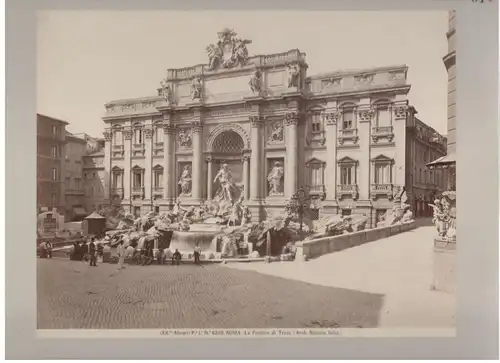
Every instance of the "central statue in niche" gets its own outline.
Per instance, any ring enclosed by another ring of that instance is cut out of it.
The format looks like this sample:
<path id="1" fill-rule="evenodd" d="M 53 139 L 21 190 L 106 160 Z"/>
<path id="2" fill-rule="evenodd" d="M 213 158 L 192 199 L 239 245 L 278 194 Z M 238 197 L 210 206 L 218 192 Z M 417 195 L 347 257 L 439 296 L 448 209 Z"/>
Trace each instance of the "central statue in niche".
<path id="1" fill-rule="evenodd" d="M 237 188 L 227 164 L 224 163 L 219 171 L 215 177 L 213 182 L 215 183 L 219 182 L 219 188 L 214 199 L 216 201 L 219 203 L 232 203 L 236 198 Z"/>

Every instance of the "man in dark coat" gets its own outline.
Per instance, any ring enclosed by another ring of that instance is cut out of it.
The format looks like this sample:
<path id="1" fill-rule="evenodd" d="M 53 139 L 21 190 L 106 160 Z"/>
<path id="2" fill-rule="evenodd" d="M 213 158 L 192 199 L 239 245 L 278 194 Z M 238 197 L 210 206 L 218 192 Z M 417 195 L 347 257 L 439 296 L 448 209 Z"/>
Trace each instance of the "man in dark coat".
<path id="1" fill-rule="evenodd" d="M 89 256 L 90 260 L 90 266 L 92 266 L 96 267 L 97 265 L 96 263 L 97 259 L 97 255 L 96 246 L 94 240 L 94 238 L 92 238 L 89 244 L 88 249 Z"/>
<path id="2" fill-rule="evenodd" d="M 172 257 L 172 264 L 180 265 L 180 261 L 182 257 L 181 253 L 176 249 Z"/>

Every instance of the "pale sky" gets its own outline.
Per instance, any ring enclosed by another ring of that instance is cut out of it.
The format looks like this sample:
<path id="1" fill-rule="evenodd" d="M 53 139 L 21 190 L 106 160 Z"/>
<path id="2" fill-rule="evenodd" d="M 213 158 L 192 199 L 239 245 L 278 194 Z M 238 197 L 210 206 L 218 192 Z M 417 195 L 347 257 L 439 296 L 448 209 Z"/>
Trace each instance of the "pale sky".
<path id="1" fill-rule="evenodd" d="M 234 29 L 240 37 L 252 40 L 248 47 L 249 55 L 278 53 L 297 48 L 307 54 L 308 75 L 344 69 L 354 69 L 405 64 L 409 66 L 408 81 L 412 88 L 409 94 L 410 103 L 416 107 L 420 119 L 442 133 L 446 133 L 447 109 L 447 74 L 441 58 L 447 53 L 447 13 L 443 11 L 320 11 L 95 11 L 54 11 L 40 13 L 38 19 L 37 88 L 37 112 L 69 121 L 68 131 L 83 132 L 100 138 L 105 127 L 102 118 L 105 103 L 115 99 L 154 96 L 161 80 L 165 77 L 167 68 L 180 68 L 208 62 L 205 47 L 217 41 L 217 32 L 226 27 Z"/>

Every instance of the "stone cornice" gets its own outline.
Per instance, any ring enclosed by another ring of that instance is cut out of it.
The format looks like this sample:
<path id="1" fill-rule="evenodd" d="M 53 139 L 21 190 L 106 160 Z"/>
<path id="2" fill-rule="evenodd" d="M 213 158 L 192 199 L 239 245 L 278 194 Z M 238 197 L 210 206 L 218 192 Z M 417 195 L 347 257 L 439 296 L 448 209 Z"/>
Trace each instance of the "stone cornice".
<path id="1" fill-rule="evenodd" d="M 196 76 L 201 76 L 208 79 L 208 78 L 224 76 L 236 73 L 245 73 L 250 72 L 257 68 L 263 69 L 268 68 L 273 68 L 293 63 L 298 63 L 303 67 L 307 68 L 308 66 L 305 60 L 306 54 L 297 49 L 293 49 L 285 52 L 263 55 L 254 55 L 249 57 L 245 66 L 241 67 L 224 68 L 215 70 L 216 71 L 210 70 L 207 64 L 201 64 L 175 69 L 167 69 L 168 74 L 167 79 L 170 81 L 174 81 L 191 79 Z"/>
<path id="2" fill-rule="evenodd" d="M 391 66 L 368 68 L 364 69 L 342 70 L 318 74 L 313 75 L 306 78 L 306 81 L 311 80 L 327 78 L 343 78 L 343 77 L 360 75 L 376 73 L 393 72 L 398 72 L 396 71 L 404 72 L 408 72 L 408 65 L 398 65 L 396 66 Z"/>
<path id="3" fill-rule="evenodd" d="M 411 90 L 411 85 L 405 85 L 403 86 L 377 87 L 372 88 L 368 89 L 358 90 L 349 90 L 337 92 L 323 93 L 313 93 L 305 94 L 304 99 L 315 100 L 330 99 L 334 100 L 340 97 L 347 97 L 354 96 L 358 97 L 368 95 L 380 93 L 389 93 L 406 94 Z"/>

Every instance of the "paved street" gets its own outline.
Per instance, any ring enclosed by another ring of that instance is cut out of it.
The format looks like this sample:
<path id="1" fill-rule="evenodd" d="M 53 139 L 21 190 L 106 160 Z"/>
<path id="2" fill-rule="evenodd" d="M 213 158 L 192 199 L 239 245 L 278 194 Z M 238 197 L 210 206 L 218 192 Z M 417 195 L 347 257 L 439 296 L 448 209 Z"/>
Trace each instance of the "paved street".
<path id="1" fill-rule="evenodd" d="M 231 264 L 226 266 L 240 270 L 253 271 L 272 276 L 277 276 L 294 281 L 310 282 L 318 286 L 344 288 L 384 295 L 383 306 L 379 321 L 379 327 L 425 328 L 430 327 L 451 328 L 455 327 L 455 318 L 456 300 L 454 295 L 431 290 L 433 261 L 433 240 L 436 229 L 432 226 L 424 225 L 414 230 L 339 252 L 322 256 L 304 263 L 279 263 Z M 426 224 L 421 219 L 416 225 Z"/>
<path id="2" fill-rule="evenodd" d="M 38 263 L 38 325 L 39 329 L 78 328 L 114 329 L 153 328 L 294 328 L 317 327 L 377 327 L 384 295 L 323 286 L 262 274 L 252 271 L 242 271 L 215 265 L 201 267 L 192 265 L 176 266 L 130 266 L 118 272 L 115 265 L 103 264 L 91 269 L 86 263 L 60 259 L 40 259 Z"/>

